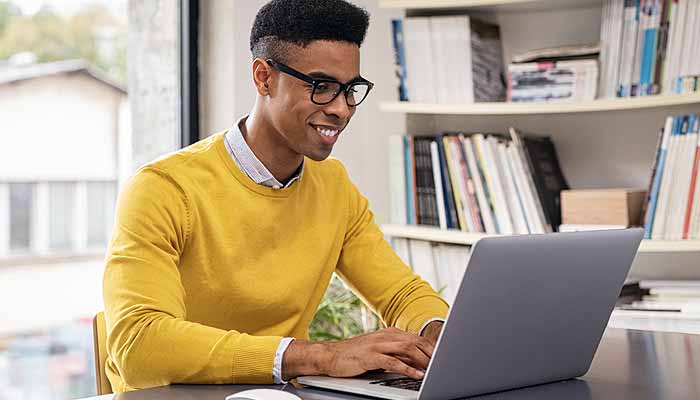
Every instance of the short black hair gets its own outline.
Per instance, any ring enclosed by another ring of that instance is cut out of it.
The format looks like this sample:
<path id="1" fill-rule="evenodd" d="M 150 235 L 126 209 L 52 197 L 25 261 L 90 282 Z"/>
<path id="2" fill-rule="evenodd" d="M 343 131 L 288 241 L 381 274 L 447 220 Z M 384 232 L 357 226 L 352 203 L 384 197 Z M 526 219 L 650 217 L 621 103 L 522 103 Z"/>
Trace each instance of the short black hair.
<path id="1" fill-rule="evenodd" d="M 250 35 L 250 48 L 254 58 L 273 58 L 280 62 L 289 62 L 289 44 L 305 47 L 314 41 L 321 40 L 350 42 L 361 46 L 366 34 L 369 23 L 369 13 L 364 9 L 343 0 L 272 0 L 261 8 L 256 15 Z"/>

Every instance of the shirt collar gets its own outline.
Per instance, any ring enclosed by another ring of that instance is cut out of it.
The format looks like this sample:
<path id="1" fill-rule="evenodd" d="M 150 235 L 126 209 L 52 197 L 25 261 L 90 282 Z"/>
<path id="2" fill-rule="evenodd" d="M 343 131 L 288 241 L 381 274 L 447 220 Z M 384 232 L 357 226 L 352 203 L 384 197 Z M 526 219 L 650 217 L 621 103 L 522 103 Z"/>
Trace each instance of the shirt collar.
<path id="1" fill-rule="evenodd" d="M 247 143 L 241 130 L 241 124 L 244 124 L 248 116 L 247 115 L 240 118 L 236 123 L 225 135 L 225 143 L 228 151 L 239 168 L 252 180 L 256 183 L 264 186 L 276 188 L 287 188 L 301 178 L 304 168 L 304 161 L 290 179 L 286 185 L 281 184 L 255 155 Z"/>

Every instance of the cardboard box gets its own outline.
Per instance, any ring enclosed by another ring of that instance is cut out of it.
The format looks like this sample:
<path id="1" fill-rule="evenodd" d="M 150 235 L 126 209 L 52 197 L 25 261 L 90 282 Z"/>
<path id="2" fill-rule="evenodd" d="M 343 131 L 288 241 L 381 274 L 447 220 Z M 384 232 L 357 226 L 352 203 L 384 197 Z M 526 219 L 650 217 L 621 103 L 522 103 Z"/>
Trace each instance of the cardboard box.
<path id="1" fill-rule="evenodd" d="M 582 224 L 634 226 L 639 225 L 641 210 L 646 191 L 642 189 L 613 188 L 609 189 L 565 190 L 561 192 L 561 198 L 562 220 L 563 224 Z"/>

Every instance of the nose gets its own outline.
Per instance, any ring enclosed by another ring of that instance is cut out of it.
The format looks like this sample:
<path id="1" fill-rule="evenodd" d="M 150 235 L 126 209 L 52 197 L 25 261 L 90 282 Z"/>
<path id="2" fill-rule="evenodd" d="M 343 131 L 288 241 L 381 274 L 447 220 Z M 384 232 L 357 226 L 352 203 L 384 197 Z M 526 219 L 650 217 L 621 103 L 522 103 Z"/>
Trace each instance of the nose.
<path id="1" fill-rule="evenodd" d="M 350 107 L 347 103 L 344 92 L 340 92 L 336 97 L 331 103 L 327 104 L 324 108 L 324 113 L 334 116 L 342 121 L 347 121 L 354 113 L 354 107 Z"/>

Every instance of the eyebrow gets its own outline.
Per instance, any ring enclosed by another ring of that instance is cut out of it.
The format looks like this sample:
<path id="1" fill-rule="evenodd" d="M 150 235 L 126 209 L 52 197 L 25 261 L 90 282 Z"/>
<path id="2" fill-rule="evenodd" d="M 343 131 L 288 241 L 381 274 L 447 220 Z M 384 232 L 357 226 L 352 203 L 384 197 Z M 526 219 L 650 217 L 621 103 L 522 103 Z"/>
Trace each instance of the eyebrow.
<path id="1" fill-rule="evenodd" d="M 307 74 L 307 75 L 312 77 L 314 78 L 325 79 L 334 80 L 340 82 L 340 80 L 333 76 L 332 76 L 320 71 L 314 71 Z M 348 84 L 353 83 L 359 81 L 364 81 L 365 79 L 359 75 L 358 75 L 345 83 Z"/>

